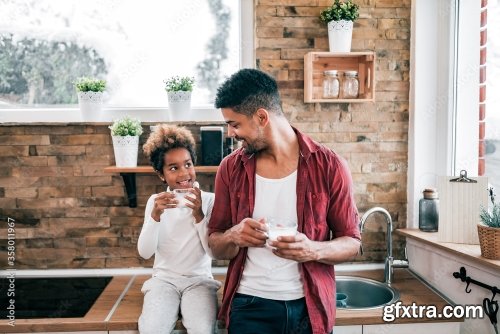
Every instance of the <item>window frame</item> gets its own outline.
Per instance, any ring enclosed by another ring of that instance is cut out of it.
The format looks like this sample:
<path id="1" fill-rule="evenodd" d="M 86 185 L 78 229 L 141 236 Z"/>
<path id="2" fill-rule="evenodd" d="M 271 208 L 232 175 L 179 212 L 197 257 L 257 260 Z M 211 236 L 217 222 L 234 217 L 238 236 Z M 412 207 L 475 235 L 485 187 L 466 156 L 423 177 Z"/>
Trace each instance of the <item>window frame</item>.
<path id="1" fill-rule="evenodd" d="M 478 103 L 479 99 L 479 38 L 481 3 L 477 1 L 443 0 L 438 1 L 430 0 L 412 1 L 412 13 L 410 69 L 410 95 L 407 196 L 408 200 L 407 215 L 407 228 L 418 228 L 418 202 L 422 195 L 423 188 L 437 186 L 437 176 L 448 175 L 458 175 L 460 170 L 466 169 L 469 176 L 477 176 L 479 151 L 478 143 L 479 137 Z"/>
<path id="2" fill-rule="evenodd" d="M 103 108 L 102 114 L 97 118 L 87 118 L 83 119 L 78 107 L 68 108 L 47 107 L 37 108 L 10 108 L 0 109 L 0 124 L 6 124 L 31 123 L 71 123 L 75 122 L 96 123 L 104 123 L 111 122 L 117 118 L 126 115 L 138 118 L 143 122 L 162 122 L 169 121 L 167 102 L 164 107 L 115 107 Z M 240 34 L 240 68 L 255 68 L 254 28 L 254 5 L 253 0 L 239 0 Z M 194 118 L 184 120 L 186 121 L 223 121 L 220 111 L 209 105 L 192 106 Z"/>

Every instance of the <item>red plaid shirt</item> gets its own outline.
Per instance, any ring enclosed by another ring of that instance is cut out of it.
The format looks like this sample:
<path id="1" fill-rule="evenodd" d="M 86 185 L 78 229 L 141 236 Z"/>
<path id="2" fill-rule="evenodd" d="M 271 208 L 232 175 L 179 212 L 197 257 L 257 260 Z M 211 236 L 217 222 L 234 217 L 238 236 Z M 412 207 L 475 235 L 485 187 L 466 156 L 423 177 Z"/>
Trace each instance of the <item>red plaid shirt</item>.
<path id="1" fill-rule="evenodd" d="M 294 129 L 298 138 L 300 151 L 297 179 L 297 206 L 298 230 L 306 235 L 309 239 L 317 241 L 327 241 L 337 237 L 347 236 L 360 240 L 358 212 L 354 201 L 352 180 L 346 162 L 331 150 L 317 143 L 299 131 Z M 256 160 L 254 155 L 246 155 L 241 149 L 222 160 L 216 176 L 215 187 L 215 202 L 208 227 L 209 233 L 225 231 L 248 217 L 252 217 L 255 200 L 255 180 Z M 306 302 L 313 333 L 318 334 L 330 333 L 334 325 L 336 300 L 335 295 L 335 275 L 333 266 L 313 261 L 300 264 Z M 219 319 L 225 320 L 228 326 L 231 302 L 239 284 L 247 256 L 247 248 L 242 248 L 234 259 L 230 260 L 225 285 L 222 306 L 219 312 Z"/>

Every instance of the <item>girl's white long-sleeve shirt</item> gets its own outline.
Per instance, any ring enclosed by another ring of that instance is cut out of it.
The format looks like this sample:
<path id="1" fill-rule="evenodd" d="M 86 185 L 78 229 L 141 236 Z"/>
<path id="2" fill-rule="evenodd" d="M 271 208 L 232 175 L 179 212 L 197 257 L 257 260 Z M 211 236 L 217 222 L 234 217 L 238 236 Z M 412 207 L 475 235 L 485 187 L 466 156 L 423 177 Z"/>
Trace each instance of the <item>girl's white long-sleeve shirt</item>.
<path id="1" fill-rule="evenodd" d="M 201 191 L 202 208 L 205 218 L 197 224 L 190 208 L 180 208 L 166 209 L 161 215 L 158 223 L 151 216 L 154 205 L 155 194 L 150 197 L 146 206 L 144 223 L 138 241 L 138 251 L 141 257 L 148 259 L 155 254 L 153 270 L 153 277 L 173 278 L 199 276 L 212 277 L 211 268 L 211 254 L 208 243 L 207 225 L 212 211 L 214 200 L 214 194 Z"/>

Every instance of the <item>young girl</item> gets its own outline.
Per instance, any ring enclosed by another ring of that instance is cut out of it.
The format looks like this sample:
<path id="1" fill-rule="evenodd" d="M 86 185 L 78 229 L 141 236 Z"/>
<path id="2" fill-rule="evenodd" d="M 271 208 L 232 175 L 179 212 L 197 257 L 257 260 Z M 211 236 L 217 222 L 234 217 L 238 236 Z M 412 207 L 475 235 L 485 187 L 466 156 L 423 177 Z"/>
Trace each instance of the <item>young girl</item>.
<path id="1" fill-rule="evenodd" d="M 220 286 L 219 282 L 213 279 L 211 271 L 211 261 L 207 239 L 207 225 L 213 206 L 214 194 L 201 191 L 197 186 L 194 164 L 195 158 L 195 143 L 192 135 L 187 129 L 164 125 L 160 125 L 149 137 L 143 148 L 159 178 L 168 186 L 167 191 L 152 195 L 148 200 L 145 211 L 145 221 L 138 242 L 138 251 L 143 258 L 148 259 L 154 254 L 153 276 L 143 284 L 144 301 L 142 313 L 139 319 L 139 330 L 141 334 L 155 333 L 170 334 L 174 327 L 180 311 L 182 322 L 189 334 L 202 334 L 213 333 L 216 319 L 217 303 L 216 292 Z M 184 189 L 188 192 L 183 199 L 174 195 L 173 189 Z"/>

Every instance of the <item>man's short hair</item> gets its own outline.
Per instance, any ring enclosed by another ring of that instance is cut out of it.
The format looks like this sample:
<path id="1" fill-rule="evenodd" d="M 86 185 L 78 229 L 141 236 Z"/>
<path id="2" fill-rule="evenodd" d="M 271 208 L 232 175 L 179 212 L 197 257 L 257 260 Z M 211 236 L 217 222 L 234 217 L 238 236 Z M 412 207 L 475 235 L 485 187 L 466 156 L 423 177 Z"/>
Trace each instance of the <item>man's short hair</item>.
<path id="1" fill-rule="evenodd" d="M 276 80 L 267 74 L 259 70 L 253 69 L 242 69 L 235 73 L 222 84 L 218 89 L 215 100 L 215 108 L 231 108 L 236 112 L 250 116 L 254 114 L 259 108 L 263 108 L 273 113 L 283 115 L 281 101 Z"/>

